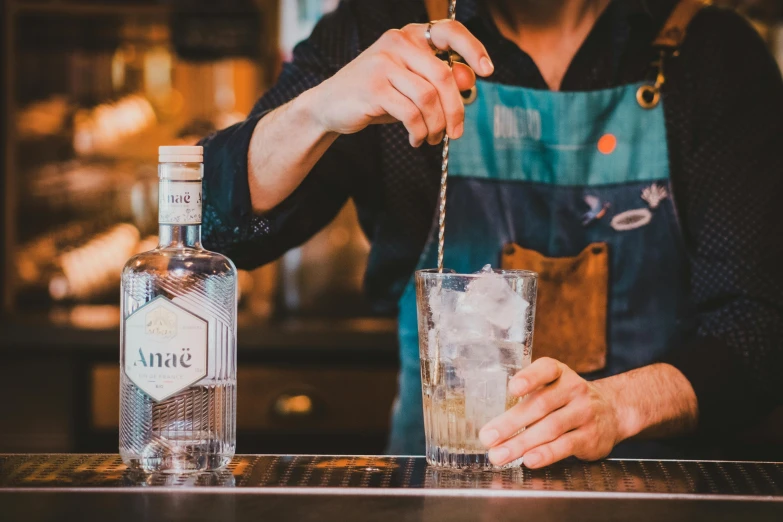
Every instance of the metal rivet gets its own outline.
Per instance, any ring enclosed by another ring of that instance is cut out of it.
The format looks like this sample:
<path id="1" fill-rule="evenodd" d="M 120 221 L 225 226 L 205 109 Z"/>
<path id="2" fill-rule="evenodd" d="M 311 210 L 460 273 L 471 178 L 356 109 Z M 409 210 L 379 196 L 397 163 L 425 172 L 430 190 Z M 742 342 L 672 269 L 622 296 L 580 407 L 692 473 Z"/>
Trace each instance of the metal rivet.
<path id="1" fill-rule="evenodd" d="M 656 85 L 641 85 L 637 91 L 636 96 L 637 101 L 642 108 L 647 109 L 652 109 L 658 105 L 660 98 L 660 90 Z"/>
<path id="2" fill-rule="evenodd" d="M 473 103 L 477 98 L 477 88 L 474 84 L 469 91 L 461 91 L 461 95 L 464 105 L 469 105 Z"/>

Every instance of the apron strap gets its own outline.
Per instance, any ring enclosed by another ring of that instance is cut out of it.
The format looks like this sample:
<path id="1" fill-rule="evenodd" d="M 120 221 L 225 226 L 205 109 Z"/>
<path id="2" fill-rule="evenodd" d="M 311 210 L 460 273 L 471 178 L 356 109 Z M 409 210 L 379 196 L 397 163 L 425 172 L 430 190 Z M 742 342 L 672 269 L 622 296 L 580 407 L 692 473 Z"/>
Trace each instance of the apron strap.
<path id="1" fill-rule="evenodd" d="M 636 98 L 640 106 L 645 109 L 652 109 L 658 105 L 661 95 L 661 89 L 665 82 L 664 63 L 669 56 L 677 56 L 679 48 L 685 39 L 688 27 L 693 18 L 712 0 L 679 0 L 653 43 L 653 47 L 658 50 L 658 58 L 652 63 L 658 73 L 654 83 L 642 85 L 637 92 Z"/>
<path id="2" fill-rule="evenodd" d="M 693 18 L 700 12 L 700 10 L 711 2 L 708 0 L 680 0 L 674 8 L 666 22 L 653 43 L 654 47 L 669 49 L 673 51 L 679 48 L 685 39 L 688 27 Z"/>

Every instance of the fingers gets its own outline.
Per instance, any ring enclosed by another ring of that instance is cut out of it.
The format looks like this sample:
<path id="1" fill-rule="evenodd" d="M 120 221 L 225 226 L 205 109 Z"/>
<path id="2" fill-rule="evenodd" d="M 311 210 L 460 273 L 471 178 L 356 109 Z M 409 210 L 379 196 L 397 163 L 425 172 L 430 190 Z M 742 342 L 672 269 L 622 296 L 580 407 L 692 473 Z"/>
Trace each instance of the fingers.
<path id="1" fill-rule="evenodd" d="M 494 71 L 494 67 L 484 46 L 465 26 L 456 21 L 444 20 L 434 24 L 431 31 L 432 42 L 437 48 L 445 50 L 450 49 L 457 53 L 481 76 L 490 76 Z M 424 34 L 427 28 L 427 24 L 412 24 L 403 29 L 409 33 L 428 50 L 430 50 Z"/>
<path id="2" fill-rule="evenodd" d="M 386 100 L 378 98 L 386 93 L 384 88 L 374 91 L 372 105 L 367 114 L 377 123 L 387 122 L 389 116 L 403 122 L 408 130 L 412 146 L 419 146 L 424 140 L 433 145 L 442 141 L 444 131 L 452 138 L 460 138 L 464 131 L 464 108 L 460 92 L 471 88 L 475 83 L 475 74 L 472 69 L 464 64 L 455 64 L 454 70 L 441 60 L 435 57 L 424 38 L 425 24 L 412 24 L 401 30 L 387 31 L 382 38 L 373 46 L 374 70 L 381 74 L 398 95 Z M 482 74 L 490 74 L 492 68 L 483 46 L 461 24 L 453 22 L 443 22 L 447 27 L 441 34 L 440 41 L 434 39 L 435 44 L 458 51 L 470 65 L 480 70 Z M 408 104 L 401 101 L 400 97 L 406 98 L 418 111 L 418 116 Z M 376 112 L 379 107 L 388 107 L 387 116 Z M 422 136 L 422 128 L 427 130 Z"/>
<path id="3" fill-rule="evenodd" d="M 429 132 L 423 116 L 420 110 L 412 101 L 397 90 L 393 86 L 389 85 L 382 97 L 382 109 L 391 116 L 404 124 L 409 134 L 409 141 L 413 147 L 418 147 L 427 139 Z"/>
<path id="4" fill-rule="evenodd" d="M 402 52 L 400 58 L 408 69 L 422 77 L 436 89 L 439 97 L 441 108 L 446 120 L 446 129 L 450 137 L 457 138 L 461 136 L 464 117 L 464 108 L 457 84 L 452 73 L 451 69 L 448 65 L 431 54 L 418 49 L 414 52 Z"/>
<path id="5" fill-rule="evenodd" d="M 446 131 L 451 138 L 460 138 L 463 132 L 464 108 L 459 91 L 468 89 L 476 82 L 471 73 L 465 74 L 464 66 L 460 66 L 457 76 L 461 78 L 464 85 L 458 85 L 455 75 L 447 63 L 434 56 L 424 37 L 425 25 L 419 24 L 412 24 L 399 31 L 389 31 L 384 36 L 383 46 L 386 52 L 400 63 L 429 82 L 436 88 L 446 120 Z M 457 33 L 461 34 L 462 39 L 469 38 L 481 48 L 481 53 L 487 54 L 483 47 L 461 24 L 443 21 L 443 25 L 448 25 Z"/>
<path id="6" fill-rule="evenodd" d="M 577 448 L 582 444 L 584 435 L 578 431 L 571 431 L 549 443 L 539 446 L 523 455 L 523 462 L 525 466 L 531 469 L 535 469 L 547 466 L 573 455 L 577 452 Z"/>
<path id="7" fill-rule="evenodd" d="M 411 143 L 416 146 L 425 141 L 435 144 L 441 140 L 444 131 L 452 138 L 460 138 L 464 131 L 464 109 L 460 92 L 470 89 L 475 83 L 475 73 L 466 64 L 455 64 L 453 71 L 446 63 L 436 57 L 424 38 L 425 24 L 413 24 L 402 30 L 390 30 L 356 58 L 315 89 L 323 100 L 329 100 L 321 110 L 325 130 L 341 134 L 354 134 L 370 125 L 402 121 L 408 130 Z M 482 69 L 488 62 L 485 49 L 462 25 L 452 22 L 436 23 L 435 42 L 445 48 L 451 47 L 462 55 L 469 65 L 479 70 L 481 74 L 489 74 L 492 67 Z"/>
<path id="8" fill-rule="evenodd" d="M 549 415 L 557 413 L 569 402 L 569 396 L 564 389 L 556 384 L 551 384 L 532 393 L 508 410 L 488 423 L 481 430 L 479 434 L 480 441 L 488 448 L 500 445 L 525 428 L 531 426 L 545 418 Z"/>
<path id="9" fill-rule="evenodd" d="M 401 68 L 397 68 L 388 74 L 388 78 L 392 86 L 416 105 L 423 116 L 428 132 L 426 141 L 432 145 L 439 143 L 443 138 L 446 122 L 438 92 L 433 85 L 425 81 L 422 77 Z"/>
<path id="10" fill-rule="evenodd" d="M 509 391 L 516 396 L 523 396 L 558 379 L 568 367 L 553 359 L 546 357 L 542 357 L 531 364 L 526 368 L 517 373 L 511 380 L 509 384 Z"/>
<path id="11" fill-rule="evenodd" d="M 582 425 L 585 416 L 583 408 L 578 407 L 573 404 L 569 404 L 531 425 L 522 432 L 490 450 L 489 455 L 490 460 L 496 465 L 502 465 L 525 455 L 530 451 L 538 447 L 554 441 L 574 429 Z"/>
<path id="12" fill-rule="evenodd" d="M 462 91 L 466 91 L 472 88 L 476 83 L 476 76 L 473 70 L 466 65 L 455 61 L 453 65 L 452 72 L 459 90 Z"/>

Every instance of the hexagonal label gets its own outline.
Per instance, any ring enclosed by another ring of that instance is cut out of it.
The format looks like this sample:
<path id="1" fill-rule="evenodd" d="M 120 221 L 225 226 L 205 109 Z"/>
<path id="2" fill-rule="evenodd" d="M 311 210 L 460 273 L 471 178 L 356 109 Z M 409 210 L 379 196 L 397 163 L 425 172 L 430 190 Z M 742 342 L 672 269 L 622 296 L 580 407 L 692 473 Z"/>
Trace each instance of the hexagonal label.
<path id="1" fill-rule="evenodd" d="M 145 318 L 145 332 L 151 340 L 162 342 L 173 338 L 177 332 L 177 315 L 161 306 L 155 309 L 146 313 Z"/>
<path id="2" fill-rule="evenodd" d="M 207 321 L 173 303 L 164 296 L 159 296 L 142 307 L 126 318 L 124 326 L 124 367 L 126 376 L 139 388 L 156 401 L 161 401 L 172 396 L 205 377 L 207 373 L 208 329 Z"/>

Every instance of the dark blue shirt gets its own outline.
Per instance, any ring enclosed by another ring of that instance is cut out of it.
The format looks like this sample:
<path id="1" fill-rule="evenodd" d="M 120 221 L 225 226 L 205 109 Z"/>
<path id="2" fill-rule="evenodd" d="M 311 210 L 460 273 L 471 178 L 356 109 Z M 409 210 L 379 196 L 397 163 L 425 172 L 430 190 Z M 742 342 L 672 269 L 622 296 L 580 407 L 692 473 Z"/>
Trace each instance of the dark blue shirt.
<path id="1" fill-rule="evenodd" d="M 740 426 L 782 401 L 783 389 L 776 383 L 783 371 L 783 84 L 776 64 L 755 31 L 736 14 L 708 7 L 694 19 L 678 57 L 668 60 L 664 102 L 674 197 L 688 250 L 691 299 L 698 309 L 697 325 L 688 343 L 673 347 L 665 361 L 677 366 L 690 380 L 699 398 L 701 428 Z M 205 193 L 204 244 L 231 257 L 239 267 L 251 268 L 269 262 L 308 239 L 328 223 L 350 197 L 355 201 L 361 225 L 372 245 L 365 281 L 366 292 L 377 312 L 391 315 L 422 250 L 434 216 L 439 184 L 440 147 L 411 148 L 403 125 L 372 126 L 354 135 L 340 137 L 291 197 L 263 216 L 253 214 L 248 190 L 247 151 L 253 129 L 263 115 L 331 76 L 389 29 L 428 20 L 423 0 L 347 0 L 320 22 L 309 39 L 299 44 L 275 85 L 261 99 L 245 121 L 205 139 Z M 615 0 L 605 11 L 574 58 L 562 82 L 562 91 L 597 90 L 654 78 L 652 43 L 675 1 Z M 480 0 L 458 0 L 457 16 L 485 45 L 497 69 L 489 81 L 546 90 L 547 86 L 531 57 L 501 35 Z"/>

